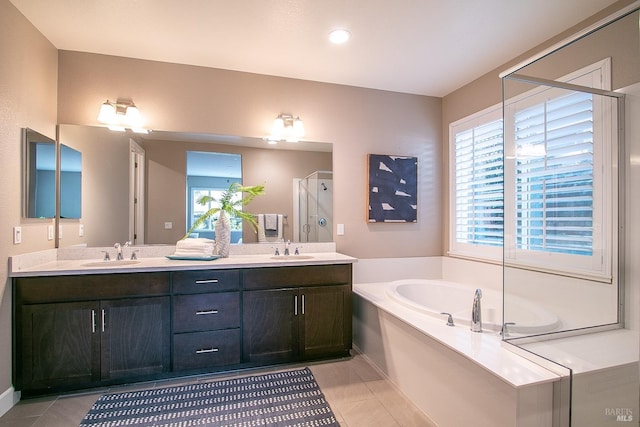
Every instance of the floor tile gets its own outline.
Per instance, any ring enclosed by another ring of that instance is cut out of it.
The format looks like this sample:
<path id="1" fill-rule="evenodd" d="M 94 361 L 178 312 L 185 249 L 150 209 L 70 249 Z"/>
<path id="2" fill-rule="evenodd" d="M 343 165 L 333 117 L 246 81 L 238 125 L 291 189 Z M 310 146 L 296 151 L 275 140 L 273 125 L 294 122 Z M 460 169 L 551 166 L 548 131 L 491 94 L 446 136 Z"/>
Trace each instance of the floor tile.
<path id="1" fill-rule="evenodd" d="M 87 394 L 83 395 L 70 397 L 61 397 L 54 402 L 51 406 L 38 420 L 32 427 L 62 427 L 77 426 L 81 421 L 101 394 Z"/>
<path id="2" fill-rule="evenodd" d="M 377 399 L 370 399 L 356 402 L 347 402 L 341 405 L 339 410 L 345 421 L 349 427 L 401 427 L 386 409 Z"/>
<path id="3" fill-rule="evenodd" d="M 411 402 L 400 393 L 388 380 L 367 382 L 367 386 L 387 410 L 400 425 L 404 427 L 438 427 L 430 419 Z"/>

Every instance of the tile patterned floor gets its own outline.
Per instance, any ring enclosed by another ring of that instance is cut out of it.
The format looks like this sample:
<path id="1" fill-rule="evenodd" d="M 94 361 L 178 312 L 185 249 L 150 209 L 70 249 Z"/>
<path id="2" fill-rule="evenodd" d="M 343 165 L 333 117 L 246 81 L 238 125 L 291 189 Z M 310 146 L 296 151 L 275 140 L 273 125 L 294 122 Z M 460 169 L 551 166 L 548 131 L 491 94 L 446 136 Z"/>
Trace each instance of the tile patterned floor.
<path id="1" fill-rule="evenodd" d="M 360 355 L 355 355 L 352 359 L 314 364 L 308 364 L 341 426 L 347 427 L 437 427 L 406 398 L 399 391 Z M 0 419 L 0 427 L 68 427 L 77 426 L 99 396 L 106 391 L 114 392 L 155 387 L 165 387 L 180 384 L 202 381 L 213 381 L 232 376 L 255 375 L 276 369 L 263 370 L 230 374 L 183 378 L 95 390 L 82 393 L 53 396 L 24 400 L 15 406 Z"/>

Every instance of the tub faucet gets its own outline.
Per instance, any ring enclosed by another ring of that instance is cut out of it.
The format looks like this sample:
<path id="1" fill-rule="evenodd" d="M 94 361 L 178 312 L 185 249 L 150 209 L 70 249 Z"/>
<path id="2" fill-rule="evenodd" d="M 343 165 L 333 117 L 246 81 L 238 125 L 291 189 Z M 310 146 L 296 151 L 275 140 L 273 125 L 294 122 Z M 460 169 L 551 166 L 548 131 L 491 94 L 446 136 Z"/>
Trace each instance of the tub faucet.
<path id="1" fill-rule="evenodd" d="M 472 332 L 482 332 L 481 306 L 481 302 L 482 294 L 481 289 L 477 288 L 475 292 L 472 309 L 471 318 L 471 328 L 470 328 Z"/>

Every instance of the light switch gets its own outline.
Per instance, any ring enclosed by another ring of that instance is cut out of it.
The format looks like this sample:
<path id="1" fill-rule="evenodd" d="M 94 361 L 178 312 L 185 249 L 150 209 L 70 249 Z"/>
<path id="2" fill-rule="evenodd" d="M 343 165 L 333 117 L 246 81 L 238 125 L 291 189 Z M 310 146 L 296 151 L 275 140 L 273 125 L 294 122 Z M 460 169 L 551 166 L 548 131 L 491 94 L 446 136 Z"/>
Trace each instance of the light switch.
<path id="1" fill-rule="evenodd" d="M 342 236 L 345 234 L 344 224 L 337 224 L 337 235 Z"/>
<path id="2" fill-rule="evenodd" d="M 21 227 L 17 226 L 13 228 L 13 243 L 16 244 L 20 244 L 22 240 L 22 236 Z"/>
<path id="3" fill-rule="evenodd" d="M 48 225 L 47 230 L 47 235 L 48 240 L 53 240 L 54 238 L 54 226 L 52 225 Z"/>
<path id="4" fill-rule="evenodd" d="M 172 229 L 173 227 L 173 226 L 172 222 L 165 222 L 164 225 L 164 229 Z"/>

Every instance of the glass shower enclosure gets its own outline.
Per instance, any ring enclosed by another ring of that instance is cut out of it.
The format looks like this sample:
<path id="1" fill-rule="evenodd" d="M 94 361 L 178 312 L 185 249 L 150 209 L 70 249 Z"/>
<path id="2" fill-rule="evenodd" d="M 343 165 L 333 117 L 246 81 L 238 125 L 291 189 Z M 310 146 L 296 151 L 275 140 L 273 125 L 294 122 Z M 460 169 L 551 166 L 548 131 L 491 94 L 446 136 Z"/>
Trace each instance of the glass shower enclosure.
<path id="1" fill-rule="evenodd" d="M 331 171 L 315 171 L 298 182 L 298 190 L 297 241 L 302 242 L 331 242 L 333 239 L 332 231 L 333 227 L 333 220 L 332 216 L 333 208 L 333 180 Z"/>
<path id="2" fill-rule="evenodd" d="M 594 427 L 638 425 L 640 417 L 640 268 L 640 238 L 638 190 L 640 183 L 640 15 L 637 2 L 621 14 L 535 60 L 503 75 L 504 177 L 504 291 L 503 340 L 517 352 L 558 373 L 562 378 L 554 389 L 553 426 Z M 521 300 L 535 304 L 538 310 L 525 316 L 518 308 Z"/>

